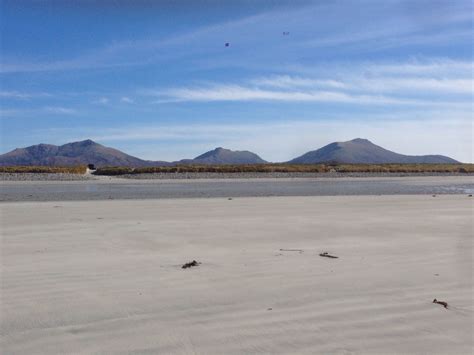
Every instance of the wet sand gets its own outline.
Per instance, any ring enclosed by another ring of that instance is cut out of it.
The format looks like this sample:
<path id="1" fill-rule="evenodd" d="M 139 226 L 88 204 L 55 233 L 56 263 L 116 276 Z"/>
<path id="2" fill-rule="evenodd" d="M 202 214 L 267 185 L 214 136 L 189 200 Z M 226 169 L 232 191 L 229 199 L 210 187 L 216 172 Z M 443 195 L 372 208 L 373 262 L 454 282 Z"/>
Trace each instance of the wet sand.
<path id="1" fill-rule="evenodd" d="M 97 353 L 142 354 L 170 353 L 225 354 L 259 353 L 382 354 L 470 354 L 473 347 L 473 199 L 464 195 L 359 196 L 181 199 L 110 201 L 12 202 L 0 204 L 2 221 L 1 268 L 1 354 Z M 195 259 L 203 264 L 183 271 L 180 265 Z M 323 258 L 318 254 L 325 251 L 338 255 L 338 259 Z M 448 309 L 431 302 L 435 298 L 449 303 Z M 279 249 L 299 249 L 303 251 L 283 251 Z"/>
<path id="2" fill-rule="evenodd" d="M 389 195 L 424 194 L 472 194 L 474 190 L 474 176 L 468 176 L 382 177 L 306 178 L 210 179 L 168 180 L 147 180 L 101 177 L 97 180 L 78 181 L 0 181 L 0 201 L 53 201 L 76 200 L 131 199 L 196 198 L 271 196 L 325 196 L 348 195 Z"/>

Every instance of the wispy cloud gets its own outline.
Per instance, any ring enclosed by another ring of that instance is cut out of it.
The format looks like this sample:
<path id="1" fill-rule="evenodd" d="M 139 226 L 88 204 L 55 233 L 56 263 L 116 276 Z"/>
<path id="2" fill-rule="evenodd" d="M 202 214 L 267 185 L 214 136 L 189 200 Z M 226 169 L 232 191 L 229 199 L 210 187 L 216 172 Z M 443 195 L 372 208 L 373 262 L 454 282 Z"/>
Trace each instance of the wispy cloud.
<path id="1" fill-rule="evenodd" d="M 121 97 L 120 101 L 126 103 L 134 103 L 134 100 L 129 97 L 123 96 L 125 97 Z"/>
<path id="2" fill-rule="evenodd" d="M 58 114 L 63 114 L 70 115 L 77 114 L 77 110 L 69 108 L 53 106 L 49 106 L 42 109 L 44 110 L 44 111 L 49 113 Z"/>
<path id="3" fill-rule="evenodd" d="M 208 88 L 179 88 L 164 90 L 156 93 L 160 98 L 157 103 L 180 102 L 201 102 L 224 101 L 269 101 L 292 102 L 318 102 L 341 103 L 372 105 L 397 104 L 404 104 L 408 105 L 417 104 L 423 104 L 423 102 L 410 99 L 402 99 L 392 98 L 380 95 L 363 95 L 351 94 L 335 91 L 318 91 L 314 90 L 306 91 L 287 91 L 267 90 L 236 85 L 215 85 Z"/>
<path id="4" fill-rule="evenodd" d="M 305 78 L 299 76 L 285 75 L 274 75 L 276 76 L 262 77 L 250 80 L 250 83 L 259 86 L 282 88 L 308 87 L 313 88 L 317 87 L 326 88 L 331 88 L 342 89 L 346 87 L 346 84 L 341 81 L 337 80 L 328 80 Z"/>
<path id="5" fill-rule="evenodd" d="M 323 80 L 303 78 L 296 76 L 285 75 L 281 76 L 277 75 L 253 80 L 251 82 L 257 85 L 261 86 L 283 88 L 334 88 L 353 91 L 364 92 L 380 92 L 389 93 L 398 92 L 407 93 L 422 90 L 426 92 L 437 92 L 449 94 L 472 94 L 474 81 L 470 78 L 461 79 L 457 78 L 432 78 L 408 76 L 402 77 L 378 76 L 354 76 L 336 80 Z"/>
<path id="6" fill-rule="evenodd" d="M 75 115 L 80 112 L 75 109 L 57 106 L 44 106 L 46 107 L 32 108 L 4 108 L 0 109 L 0 118 L 20 117 L 31 118 L 38 115 L 50 114 L 55 115 Z"/>
<path id="7" fill-rule="evenodd" d="M 449 58 L 432 58 L 428 59 L 413 59 L 407 62 L 377 63 L 370 63 L 365 66 L 367 72 L 379 75 L 381 74 L 404 75 L 428 76 L 443 77 L 447 76 L 452 77 L 457 77 L 472 78 L 472 72 L 474 69 L 474 62 L 465 60 L 457 60 Z"/>
<path id="8" fill-rule="evenodd" d="M 269 75 L 226 83 L 206 83 L 158 90 L 150 93 L 159 98 L 158 103 L 177 102 L 251 101 L 312 102 L 345 103 L 363 105 L 443 105 L 468 103 L 472 100 L 474 82 L 472 78 L 473 62 L 446 60 L 391 63 L 361 63 L 352 65 L 348 68 L 343 65 L 334 68 L 330 65 L 319 67 L 317 71 L 303 75 L 299 74 Z"/>
<path id="9" fill-rule="evenodd" d="M 4 60 L 0 67 L 0 74 L 17 73 L 40 72 L 68 71 L 73 70 L 102 69 L 107 68 L 120 68 L 141 65 L 147 63 L 147 60 L 142 58 L 130 58 L 123 60 L 118 60 L 113 58 L 113 54 L 110 47 L 103 48 L 100 48 L 76 58 L 52 61 L 48 62 L 40 62 L 33 60 L 30 62 L 20 61 L 13 59 L 9 61 Z"/>
<path id="10" fill-rule="evenodd" d="M 359 48 L 365 51 L 374 52 L 384 50 L 391 48 L 397 48 L 411 46 L 420 46 L 443 45 L 449 44 L 458 41 L 464 42 L 469 40 L 474 35 L 474 31 L 469 28 L 455 29 L 441 32 L 433 30 L 426 32 L 420 32 L 420 29 L 414 28 L 410 31 L 399 24 L 391 29 L 385 26 L 381 26 L 372 32 L 367 32 L 354 33 L 349 31 L 342 35 L 325 37 L 311 40 L 304 42 L 300 45 L 311 47 L 338 47 L 345 46 L 346 50 L 356 50 Z"/>
<path id="11" fill-rule="evenodd" d="M 15 99 L 29 99 L 34 98 L 51 97 L 52 95 L 48 93 L 42 93 L 44 92 L 36 93 L 31 93 L 15 91 L 0 91 L 0 98 Z"/>
<path id="12" fill-rule="evenodd" d="M 101 97 L 93 101 L 94 104 L 98 104 L 105 105 L 109 103 L 109 99 L 105 97 Z"/>

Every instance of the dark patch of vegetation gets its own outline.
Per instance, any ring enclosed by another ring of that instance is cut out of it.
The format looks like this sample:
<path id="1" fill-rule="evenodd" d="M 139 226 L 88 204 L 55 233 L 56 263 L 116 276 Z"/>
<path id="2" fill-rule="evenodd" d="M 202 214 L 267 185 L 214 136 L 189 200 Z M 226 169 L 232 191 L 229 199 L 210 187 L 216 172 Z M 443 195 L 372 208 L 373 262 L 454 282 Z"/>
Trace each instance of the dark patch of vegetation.
<path id="1" fill-rule="evenodd" d="M 5 166 L 0 168 L 0 173 L 38 173 L 36 174 L 47 173 L 52 174 L 56 173 L 79 174 L 85 174 L 88 167 L 84 166 L 58 167 L 38 166 Z"/>
<path id="2" fill-rule="evenodd" d="M 319 173 L 327 171 L 324 165 L 293 166 L 280 164 L 252 164 L 250 165 L 185 165 L 161 167 L 152 167 L 138 168 L 133 171 L 137 174 L 146 173 L 224 173 L 257 173 L 290 172 L 306 172 Z"/>
<path id="3" fill-rule="evenodd" d="M 148 174 L 158 173 L 162 174 L 181 173 L 327 173 L 331 172 L 342 173 L 462 173 L 474 173 L 474 164 L 300 164 L 296 165 L 290 164 L 254 164 L 250 165 L 188 165 L 145 167 L 134 168 L 126 167 L 105 167 L 97 169 L 93 174 L 100 175 Z"/>
<path id="4" fill-rule="evenodd" d="M 384 173 L 474 173 L 474 164 L 343 164 L 335 167 L 335 171 L 343 173 L 348 172 L 361 172 Z"/>

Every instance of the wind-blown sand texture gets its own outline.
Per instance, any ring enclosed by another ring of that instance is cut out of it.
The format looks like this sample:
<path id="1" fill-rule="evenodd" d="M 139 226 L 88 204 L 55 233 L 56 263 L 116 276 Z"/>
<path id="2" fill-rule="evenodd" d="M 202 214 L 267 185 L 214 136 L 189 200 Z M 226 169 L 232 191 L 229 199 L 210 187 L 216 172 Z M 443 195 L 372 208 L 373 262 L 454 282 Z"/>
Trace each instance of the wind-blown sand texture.
<path id="1" fill-rule="evenodd" d="M 473 255 L 473 199 L 465 195 L 422 196 L 365 196 L 257 198 L 55 202 L 14 202 L 2 204 L 1 283 L 1 337 L 0 350 L 1 354 L 110 353 L 162 354 L 167 353 L 227 354 L 259 353 L 318 354 L 470 354 L 473 347 Z M 181 265 L 194 259 L 203 264 L 185 270 Z M 448 302 L 448 309 L 432 302 L 434 298 Z M 319 256 L 323 251 L 338 256 L 335 260 Z M 300 249 L 304 251 L 283 251 L 279 249 Z"/>

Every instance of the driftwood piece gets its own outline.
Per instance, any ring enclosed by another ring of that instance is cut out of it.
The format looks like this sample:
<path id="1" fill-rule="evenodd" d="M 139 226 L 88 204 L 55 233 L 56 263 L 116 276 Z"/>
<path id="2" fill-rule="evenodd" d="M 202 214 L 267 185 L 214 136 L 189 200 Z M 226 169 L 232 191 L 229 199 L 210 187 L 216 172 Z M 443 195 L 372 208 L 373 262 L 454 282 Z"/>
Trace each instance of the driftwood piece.
<path id="1" fill-rule="evenodd" d="M 434 298 L 433 303 L 439 304 L 443 306 L 445 307 L 443 308 L 448 308 L 448 303 L 443 301 L 438 301 L 436 298 L 435 300 Z"/>
<path id="2" fill-rule="evenodd" d="M 197 266 L 201 264 L 202 263 L 200 263 L 195 260 L 191 261 L 193 262 L 184 263 L 186 264 L 182 265 L 182 269 L 186 269 L 188 268 Z"/>
<path id="3" fill-rule="evenodd" d="M 331 255 L 327 252 L 322 252 L 324 253 L 320 253 L 319 256 L 323 257 L 332 258 L 338 258 L 338 256 L 332 255 Z"/>

